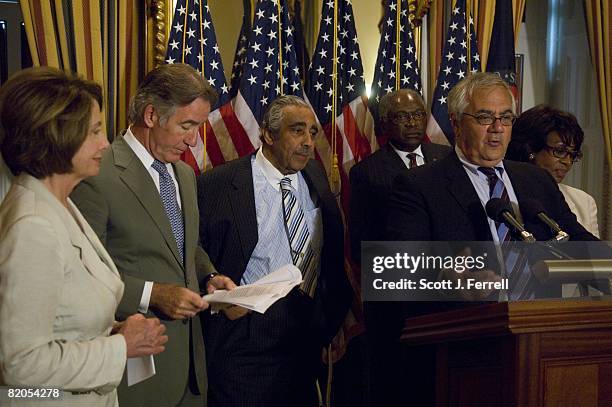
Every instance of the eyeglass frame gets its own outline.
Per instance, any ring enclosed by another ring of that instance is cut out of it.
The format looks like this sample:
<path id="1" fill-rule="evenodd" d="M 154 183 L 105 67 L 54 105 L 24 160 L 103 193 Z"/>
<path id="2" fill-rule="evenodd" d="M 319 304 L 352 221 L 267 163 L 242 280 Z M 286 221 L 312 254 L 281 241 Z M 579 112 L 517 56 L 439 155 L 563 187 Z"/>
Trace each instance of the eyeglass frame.
<path id="1" fill-rule="evenodd" d="M 408 122 L 417 122 L 426 118 L 428 113 L 424 110 L 417 110 L 412 112 L 400 112 L 392 114 L 393 115 L 389 114 L 385 117 L 390 120 L 396 124 L 407 121 Z"/>
<path id="2" fill-rule="evenodd" d="M 547 144 L 544 144 L 543 148 L 547 150 L 554 157 L 560 159 L 565 159 L 569 154 L 573 164 L 579 161 L 583 158 L 583 152 L 579 151 L 572 150 L 566 146 L 551 146 Z M 559 153 L 560 151 L 562 155 L 560 157 Z"/>
<path id="3" fill-rule="evenodd" d="M 479 125 L 486 126 L 490 126 L 494 124 L 498 119 L 503 127 L 509 127 L 513 125 L 517 118 L 518 117 L 513 114 L 501 116 L 497 116 L 486 114 L 475 115 L 463 112 L 462 115 L 466 115 L 471 117 L 475 119 Z M 511 116 L 511 122 L 508 124 L 504 124 L 503 120 Z M 481 119 L 492 119 L 491 123 L 483 123 Z"/>

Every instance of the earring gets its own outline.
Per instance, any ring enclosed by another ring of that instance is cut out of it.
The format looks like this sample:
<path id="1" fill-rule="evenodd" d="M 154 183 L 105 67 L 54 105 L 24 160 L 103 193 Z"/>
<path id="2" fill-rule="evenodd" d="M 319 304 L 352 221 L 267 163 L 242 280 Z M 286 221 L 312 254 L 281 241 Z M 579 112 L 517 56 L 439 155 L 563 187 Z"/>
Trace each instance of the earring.
<path id="1" fill-rule="evenodd" d="M 529 153 L 528 158 L 529 161 L 533 161 L 535 158 L 535 154 L 533 153 Z"/>

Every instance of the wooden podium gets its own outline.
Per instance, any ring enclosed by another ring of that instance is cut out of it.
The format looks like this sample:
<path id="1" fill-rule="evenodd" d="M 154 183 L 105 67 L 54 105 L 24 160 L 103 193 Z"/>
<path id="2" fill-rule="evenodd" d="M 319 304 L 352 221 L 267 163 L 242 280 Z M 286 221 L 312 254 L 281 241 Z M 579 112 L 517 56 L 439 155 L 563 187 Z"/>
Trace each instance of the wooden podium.
<path id="1" fill-rule="evenodd" d="M 436 406 L 476 407 L 481 406 L 558 406 L 569 407 L 612 406 L 612 301 L 601 296 L 598 300 L 545 300 L 487 304 L 469 307 L 458 310 L 406 319 L 401 338 L 403 346 L 434 345 L 436 349 Z"/>

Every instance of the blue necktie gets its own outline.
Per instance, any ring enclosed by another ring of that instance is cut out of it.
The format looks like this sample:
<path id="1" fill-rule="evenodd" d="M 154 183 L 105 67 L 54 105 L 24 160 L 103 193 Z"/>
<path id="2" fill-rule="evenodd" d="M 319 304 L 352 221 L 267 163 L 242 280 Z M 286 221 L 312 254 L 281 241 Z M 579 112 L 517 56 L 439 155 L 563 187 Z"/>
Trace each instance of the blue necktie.
<path id="1" fill-rule="evenodd" d="M 316 288 L 317 279 L 315 254 L 310 245 L 310 234 L 304 213 L 291 187 L 291 180 L 286 177 L 280 180 L 280 186 L 282 194 L 284 219 L 286 227 L 286 231 L 290 246 L 293 264 L 301 270 L 303 278 L 302 290 L 312 297 Z"/>
<path id="2" fill-rule="evenodd" d="M 535 280 L 531 272 L 527 257 L 520 249 L 509 249 L 504 250 L 506 271 L 509 279 L 508 285 L 509 289 L 509 299 L 514 300 L 531 299 L 535 297 L 534 288 Z M 496 168 L 501 174 L 504 168 L 500 168 L 479 167 L 478 170 L 487 176 L 489 186 L 490 198 L 499 198 L 508 203 L 510 202 L 508 193 L 503 182 L 496 173 Z M 507 226 L 503 223 L 495 222 L 500 244 L 511 241 L 512 240 Z"/>
<path id="3" fill-rule="evenodd" d="M 175 184 L 164 163 L 155 159 L 151 167 L 159 173 L 160 189 L 160 196 L 171 226 L 180 256 L 181 264 L 184 262 L 184 227 L 182 214 L 177 201 Z"/>
<path id="4" fill-rule="evenodd" d="M 506 203 L 510 203 L 507 191 L 502 180 L 498 177 L 494 168 L 486 167 L 479 167 L 478 170 L 484 174 L 488 179 L 490 198 L 499 198 Z M 503 223 L 495 222 L 496 227 L 500 243 L 510 240 L 510 235 L 508 232 L 508 227 Z M 503 169 L 499 167 L 500 175 Z"/>

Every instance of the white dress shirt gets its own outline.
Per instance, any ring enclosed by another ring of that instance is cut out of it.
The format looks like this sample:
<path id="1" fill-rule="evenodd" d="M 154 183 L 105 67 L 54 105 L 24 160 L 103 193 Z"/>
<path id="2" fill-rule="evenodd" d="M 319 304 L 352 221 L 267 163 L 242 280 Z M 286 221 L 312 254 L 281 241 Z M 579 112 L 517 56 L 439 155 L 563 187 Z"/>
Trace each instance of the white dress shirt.
<path id="1" fill-rule="evenodd" d="M 410 159 L 408 158 L 408 154 L 412 153 L 416 154 L 416 158 L 417 166 L 420 166 L 425 164 L 424 154 L 423 153 L 420 144 L 416 149 L 412 151 L 404 151 L 399 149 L 394 146 L 392 142 L 388 142 L 392 148 L 398 155 L 402 160 L 408 169 L 410 166 Z"/>

